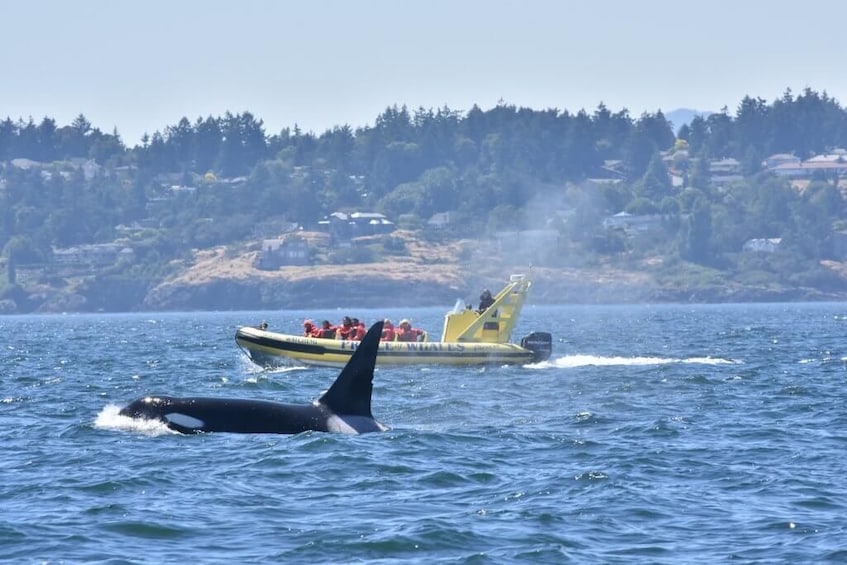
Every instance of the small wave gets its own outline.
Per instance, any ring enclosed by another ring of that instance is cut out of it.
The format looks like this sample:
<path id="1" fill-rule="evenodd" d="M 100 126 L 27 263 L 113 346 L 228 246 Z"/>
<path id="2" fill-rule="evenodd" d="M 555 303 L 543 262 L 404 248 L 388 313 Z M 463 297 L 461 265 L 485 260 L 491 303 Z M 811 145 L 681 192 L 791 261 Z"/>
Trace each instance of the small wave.
<path id="1" fill-rule="evenodd" d="M 125 416 L 119 414 L 121 407 L 113 405 L 107 405 L 97 416 L 94 423 L 95 428 L 111 430 L 139 432 L 146 435 L 155 436 L 167 434 L 174 434 L 179 433 L 170 429 L 162 422 L 154 420 L 136 419 Z"/>
<path id="2" fill-rule="evenodd" d="M 705 357 L 693 357 L 679 360 L 682 363 L 714 365 L 718 365 L 727 364 L 732 365 L 743 364 L 743 362 L 739 360 Z"/>
<path id="3" fill-rule="evenodd" d="M 299 371 L 306 368 L 273 368 L 271 369 L 262 369 L 258 371 L 249 372 L 244 378 L 243 382 L 251 384 L 257 384 L 261 382 L 267 382 L 272 380 L 273 375 L 288 373 L 294 371 Z M 221 380 L 225 384 L 230 380 L 225 377 Z"/>
<path id="4" fill-rule="evenodd" d="M 571 368 L 587 366 L 643 366 L 673 364 L 703 364 L 707 365 L 740 364 L 740 361 L 708 357 L 673 358 L 653 357 L 629 357 L 613 356 L 609 357 L 590 355 L 568 355 L 547 361 L 527 366 L 527 367 L 537 369 L 562 368 Z"/>
<path id="5" fill-rule="evenodd" d="M 283 373 L 306 371 L 309 369 L 307 366 L 286 366 L 282 367 L 276 367 L 263 370 L 265 372 L 270 374 Z"/>
<path id="6" fill-rule="evenodd" d="M 264 381 L 271 381 L 274 375 L 283 375 L 287 373 L 305 371 L 309 369 L 304 366 L 299 366 L 295 367 L 283 367 L 261 368 L 257 371 L 250 371 L 244 379 L 244 382 L 252 384 L 257 384 Z"/>

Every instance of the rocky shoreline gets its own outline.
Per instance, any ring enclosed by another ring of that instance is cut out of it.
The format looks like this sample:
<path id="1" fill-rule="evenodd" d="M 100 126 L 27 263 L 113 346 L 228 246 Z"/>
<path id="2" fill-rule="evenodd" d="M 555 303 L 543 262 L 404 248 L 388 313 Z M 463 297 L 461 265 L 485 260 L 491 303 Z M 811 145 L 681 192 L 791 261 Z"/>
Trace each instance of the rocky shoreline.
<path id="1" fill-rule="evenodd" d="M 773 284 L 753 286 L 731 281 L 715 284 L 662 283 L 650 266 L 628 269 L 612 266 L 593 268 L 551 268 L 508 265 L 503 261 L 459 260 L 455 248 L 440 254 L 394 257 L 377 264 L 286 267 L 271 272 L 255 268 L 256 251 L 234 254 L 231 249 L 222 247 L 198 252 L 193 261 L 174 276 L 153 285 L 138 280 L 97 277 L 58 286 L 40 285 L 20 290 L 18 294 L 0 301 L 0 314 L 96 312 L 270 310 L 351 307 L 369 308 L 423 306 L 452 306 L 458 298 L 473 304 L 482 288 L 501 289 L 511 274 L 527 274 L 534 283 L 528 301 L 537 304 L 605 304 L 847 301 L 847 276 L 843 292 L 832 292 Z"/>
<path id="2" fill-rule="evenodd" d="M 145 310 L 247 310 L 329 308 L 354 306 L 366 308 L 422 306 L 451 306 L 458 298 L 474 304 L 482 288 L 500 289 L 508 276 L 497 279 L 479 277 L 456 284 L 427 280 L 386 280 L 378 276 L 363 276 L 340 281 L 333 278 L 317 277 L 291 281 L 248 281 L 220 280 L 194 286 L 168 285 L 153 290 L 145 300 Z M 846 301 L 845 294 L 828 294 L 813 289 L 752 287 L 739 285 L 686 288 L 665 288 L 654 285 L 611 281 L 580 283 L 532 274 L 533 283 L 529 303 L 545 304 L 713 303 L 750 302 Z"/>
<path id="3" fill-rule="evenodd" d="M 92 298 L 80 294 L 60 292 L 43 294 L 31 300 L 43 300 L 34 308 L 22 310 L 11 300 L 0 301 L 0 314 L 83 312 L 98 311 L 190 311 L 273 310 L 348 307 L 354 306 L 362 308 L 424 306 L 452 306 L 458 298 L 474 304 L 482 288 L 500 289 L 509 276 L 476 276 L 465 278 L 386 278 L 376 272 L 342 277 L 318 274 L 294 278 L 278 277 L 234 278 L 189 282 L 169 281 L 151 289 L 134 304 L 130 300 L 117 308 L 91 308 Z M 847 295 L 800 288 L 769 288 L 738 285 L 671 288 L 656 286 L 649 281 L 631 280 L 598 280 L 595 273 L 585 272 L 582 278 L 553 270 L 542 272 L 529 271 L 533 284 L 529 300 L 533 304 L 608 304 L 845 301 Z"/>

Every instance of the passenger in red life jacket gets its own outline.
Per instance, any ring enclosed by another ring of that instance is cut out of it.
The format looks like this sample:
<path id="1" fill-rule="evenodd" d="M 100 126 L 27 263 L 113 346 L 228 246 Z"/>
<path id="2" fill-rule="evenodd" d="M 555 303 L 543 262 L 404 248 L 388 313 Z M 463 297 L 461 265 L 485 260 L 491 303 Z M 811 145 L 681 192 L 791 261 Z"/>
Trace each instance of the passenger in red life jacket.
<path id="1" fill-rule="evenodd" d="M 349 339 L 355 341 L 361 341 L 364 337 L 367 332 L 367 329 L 364 322 L 361 321 L 356 318 L 352 318 L 353 331 L 351 331 L 351 335 Z"/>
<path id="2" fill-rule="evenodd" d="M 420 329 L 412 327 L 410 321 L 407 319 L 403 319 L 399 324 L 397 331 L 397 341 L 413 342 L 424 341 L 426 336 L 426 332 Z"/>
<path id="3" fill-rule="evenodd" d="M 314 337 L 326 339 L 334 339 L 336 332 L 336 327 L 331 325 L 328 320 L 323 320 L 320 330 L 319 328 L 314 336 Z"/>
<path id="4" fill-rule="evenodd" d="M 318 329 L 315 326 L 313 321 L 309 319 L 306 319 L 303 324 L 303 337 L 315 337 L 315 334 Z"/>
<path id="5" fill-rule="evenodd" d="M 395 329 L 390 319 L 385 318 L 383 328 L 381 339 L 381 341 L 395 341 L 396 336 Z"/>
<path id="6" fill-rule="evenodd" d="M 341 325 L 337 327 L 337 337 L 343 340 L 347 340 L 352 339 L 351 335 L 355 329 L 355 327 L 350 317 L 346 315 L 343 320 Z"/>

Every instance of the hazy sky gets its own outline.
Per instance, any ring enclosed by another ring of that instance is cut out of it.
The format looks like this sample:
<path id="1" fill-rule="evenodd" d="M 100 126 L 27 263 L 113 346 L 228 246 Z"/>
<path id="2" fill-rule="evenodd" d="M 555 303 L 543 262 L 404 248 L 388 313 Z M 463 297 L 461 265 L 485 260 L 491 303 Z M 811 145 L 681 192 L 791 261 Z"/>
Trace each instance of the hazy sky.
<path id="1" fill-rule="evenodd" d="M 248 111 L 263 121 L 268 134 L 296 125 L 319 134 L 335 125 L 368 126 L 392 104 L 466 111 L 475 104 L 486 110 L 500 102 L 537 109 L 594 110 L 602 101 L 612 112 L 627 108 L 631 115 L 683 107 L 716 112 L 726 105 L 732 115 L 745 94 L 772 102 L 790 87 L 796 94 L 806 87 L 829 94 L 847 107 L 847 75 L 843 48 L 847 31 L 847 0 L 710 0 L 701 2 L 661 0 L 358 0 L 303 1 L 263 0 L 0 0 L 0 118 L 53 118 L 63 127 L 82 112 L 94 126 L 110 133 L 115 127 L 129 146 L 136 145 L 144 132 L 152 134 L 180 120 Z"/>

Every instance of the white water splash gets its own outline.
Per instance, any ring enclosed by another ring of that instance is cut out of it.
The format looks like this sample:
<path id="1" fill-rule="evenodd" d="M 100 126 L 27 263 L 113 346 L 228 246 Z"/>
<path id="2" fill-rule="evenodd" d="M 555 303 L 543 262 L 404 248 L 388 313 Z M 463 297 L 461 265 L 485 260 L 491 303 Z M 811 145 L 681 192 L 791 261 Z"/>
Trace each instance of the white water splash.
<path id="1" fill-rule="evenodd" d="M 590 355 L 568 355 L 531 365 L 527 365 L 528 368 L 538 369 L 561 368 L 571 368 L 589 366 L 644 366 L 674 364 L 701 364 L 708 365 L 741 364 L 741 361 L 707 357 L 674 358 L 654 357 L 631 357 L 613 356 L 609 357 Z"/>
<path id="2" fill-rule="evenodd" d="M 309 369 L 306 365 L 289 364 L 272 367 L 263 367 L 254 363 L 245 355 L 239 354 L 236 361 L 241 373 L 249 375 L 245 380 L 248 382 L 257 382 L 262 379 L 274 374 L 308 370 Z"/>
<path id="3" fill-rule="evenodd" d="M 169 429 L 163 422 L 157 420 L 137 419 L 118 414 L 122 407 L 114 405 L 107 405 L 97 416 L 94 423 L 95 428 L 102 429 L 122 431 L 140 432 L 146 435 L 155 436 L 169 434 L 178 434 L 173 430 Z"/>

